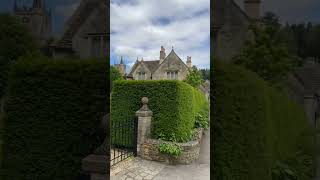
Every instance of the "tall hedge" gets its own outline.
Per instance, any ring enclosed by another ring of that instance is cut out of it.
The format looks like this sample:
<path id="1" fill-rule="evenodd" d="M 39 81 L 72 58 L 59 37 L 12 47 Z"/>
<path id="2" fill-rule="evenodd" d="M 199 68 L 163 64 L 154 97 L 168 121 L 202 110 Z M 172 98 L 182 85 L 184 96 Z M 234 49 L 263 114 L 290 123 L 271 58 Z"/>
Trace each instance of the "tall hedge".
<path id="1" fill-rule="evenodd" d="M 214 66 L 214 83 L 213 128 L 213 144 L 212 144 L 214 156 L 213 167 L 213 177 L 217 180 L 272 180 L 272 175 L 278 164 L 285 164 L 301 179 L 305 180 L 312 172 L 312 134 L 306 117 L 303 108 L 291 101 L 283 94 L 277 90 L 272 88 L 255 74 L 236 66 L 215 61 Z"/>
<path id="2" fill-rule="evenodd" d="M 149 107 L 153 112 L 153 125 L 152 134 L 154 138 L 163 137 L 167 139 L 175 139 L 178 141 L 185 141 L 189 139 L 192 134 L 192 130 L 194 126 L 195 121 L 194 117 L 196 112 L 203 107 L 208 105 L 203 94 L 186 83 L 179 81 L 173 81 L 164 80 L 160 81 L 116 81 L 114 84 L 111 99 L 111 121 L 119 122 L 124 121 L 133 120 L 135 116 L 135 112 L 141 108 L 141 97 L 149 97 Z"/>
<path id="3" fill-rule="evenodd" d="M 69 60 L 50 60 L 40 59 L 38 60 L 21 60 L 13 66 L 10 76 L 8 100 L 5 106 L 6 115 L 4 131 L 4 139 L 3 160 L 0 179 L 6 180 L 33 179 L 41 180 L 54 179 L 77 179 L 81 170 L 81 160 L 85 157 L 93 152 L 102 142 L 105 136 L 103 132 L 99 131 L 101 123 L 101 117 L 106 109 L 108 95 L 107 91 L 108 85 L 108 64 L 106 60 L 71 61 Z"/>

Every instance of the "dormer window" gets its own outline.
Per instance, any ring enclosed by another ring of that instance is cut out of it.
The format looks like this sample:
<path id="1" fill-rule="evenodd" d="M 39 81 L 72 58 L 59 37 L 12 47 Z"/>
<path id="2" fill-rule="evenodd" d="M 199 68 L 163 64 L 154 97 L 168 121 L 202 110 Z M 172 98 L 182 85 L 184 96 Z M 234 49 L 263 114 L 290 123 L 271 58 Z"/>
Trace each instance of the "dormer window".
<path id="1" fill-rule="evenodd" d="M 146 73 L 144 72 L 138 72 L 138 80 L 146 80 Z"/>
<path id="2" fill-rule="evenodd" d="M 167 72 L 167 79 L 174 80 L 178 79 L 178 71 L 171 71 Z"/>

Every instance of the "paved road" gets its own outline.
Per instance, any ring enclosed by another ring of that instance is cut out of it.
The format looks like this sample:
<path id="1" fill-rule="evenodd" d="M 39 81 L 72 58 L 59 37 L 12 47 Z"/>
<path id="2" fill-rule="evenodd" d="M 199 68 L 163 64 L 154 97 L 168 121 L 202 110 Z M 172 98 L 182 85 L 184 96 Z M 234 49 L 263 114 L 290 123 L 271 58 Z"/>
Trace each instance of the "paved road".
<path id="1" fill-rule="evenodd" d="M 188 165 L 178 165 L 174 166 L 156 162 L 144 160 L 140 158 L 135 158 L 126 169 L 114 176 L 111 176 L 111 180 L 209 180 L 210 178 L 210 130 L 206 130 L 201 143 L 201 148 L 200 155 L 199 159 L 192 164 Z"/>

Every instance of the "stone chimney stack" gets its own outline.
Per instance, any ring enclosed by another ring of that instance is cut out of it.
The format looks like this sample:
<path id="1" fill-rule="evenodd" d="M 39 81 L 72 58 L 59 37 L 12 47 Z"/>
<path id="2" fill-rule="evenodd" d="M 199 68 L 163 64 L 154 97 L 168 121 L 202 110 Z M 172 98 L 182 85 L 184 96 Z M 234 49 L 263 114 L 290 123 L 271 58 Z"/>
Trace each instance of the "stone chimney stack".
<path id="1" fill-rule="evenodd" d="M 161 47 L 160 54 L 160 62 L 159 63 L 161 64 L 165 58 L 166 56 L 165 49 L 162 45 Z"/>
<path id="2" fill-rule="evenodd" d="M 246 13 L 251 19 L 256 20 L 260 18 L 261 12 L 261 0 L 244 0 L 244 8 Z"/>
<path id="3" fill-rule="evenodd" d="M 191 57 L 189 56 L 187 56 L 187 60 L 186 63 L 189 68 L 192 68 L 192 64 Z"/>

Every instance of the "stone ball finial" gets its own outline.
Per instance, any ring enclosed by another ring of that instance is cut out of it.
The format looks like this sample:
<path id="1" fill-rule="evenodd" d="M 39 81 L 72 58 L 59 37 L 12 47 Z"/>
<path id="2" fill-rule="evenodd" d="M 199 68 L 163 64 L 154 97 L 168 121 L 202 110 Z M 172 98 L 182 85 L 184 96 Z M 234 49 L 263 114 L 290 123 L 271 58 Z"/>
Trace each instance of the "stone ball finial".
<path id="1" fill-rule="evenodd" d="M 148 104 L 149 100 L 147 97 L 143 97 L 141 100 L 143 105 Z"/>

